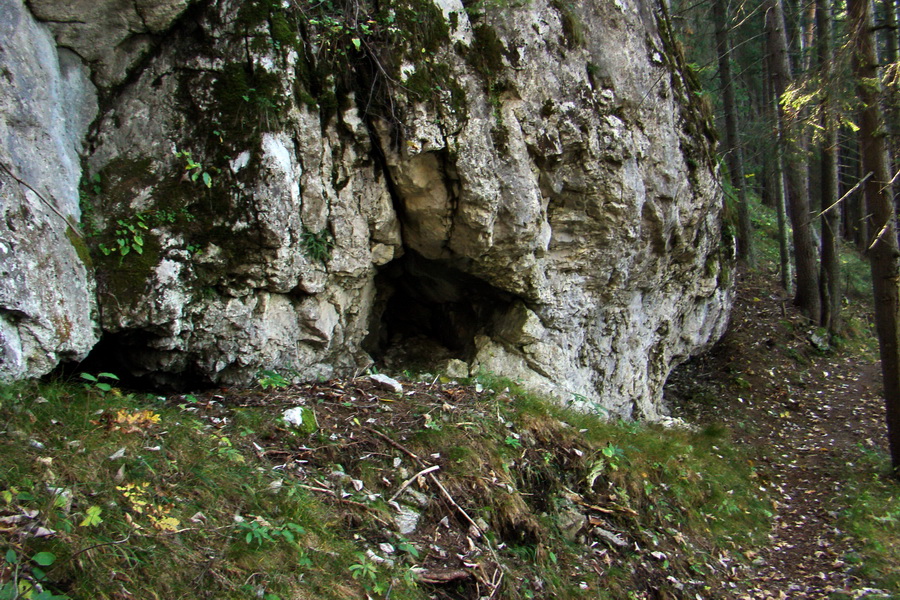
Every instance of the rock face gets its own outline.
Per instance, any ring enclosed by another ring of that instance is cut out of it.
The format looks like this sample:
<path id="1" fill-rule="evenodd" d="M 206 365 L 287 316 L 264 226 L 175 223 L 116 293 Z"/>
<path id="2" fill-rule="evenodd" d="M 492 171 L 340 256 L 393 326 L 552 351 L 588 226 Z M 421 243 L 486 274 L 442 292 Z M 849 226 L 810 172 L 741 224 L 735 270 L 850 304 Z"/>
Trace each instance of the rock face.
<path id="1" fill-rule="evenodd" d="M 34 48 L 45 42 L 49 58 L 10 56 L 11 40 L 3 30 L 4 63 L 58 64 L 70 92 L 47 100 L 47 110 L 73 111 L 59 132 L 40 119 L 39 137 L 67 142 L 51 147 L 29 142 L 37 158 L 15 159 L 16 141 L 4 136 L 3 164 L 41 163 L 62 145 L 72 168 L 62 174 L 35 173 L 34 188 L 56 183 L 68 202 L 62 216 L 78 219 L 76 186 L 81 175 L 85 230 L 94 260 L 94 270 L 74 258 L 58 268 L 19 268 L 19 272 L 42 272 L 56 287 L 39 285 L 44 308 L 78 289 L 78 349 L 57 337 L 18 352 L 25 367 L 3 371 L 16 376 L 44 372 L 58 359 L 79 355 L 93 339 L 91 292 L 95 274 L 103 338 L 93 355 L 118 359 L 118 368 L 164 380 L 246 384 L 259 369 L 279 369 L 304 379 L 356 373 L 399 342 L 414 340 L 482 368 L 515 378 L 565 401 L 626 416 L 657 417 L 661 387 L 673 365 L 713 342 L 723 332 L 730 302 L 730 240 L 723 232 L 707 122 L 690 102 L 691 90 L 667 44 L 666 22 L 655 0 L 570 3 L 548 0 L 464 6 L 457 0 L 395 0 L 377 11 L 361 1 L 354 11 L 324 13 L 324 7 L 262 0 L 217 4 L 92 2 L 69 24 L 72 3 L 44 0 L 29 3 L 36 17 L 51 21 L 48 31 L 13 0 L 1 0 L 4 11 L 21 14 Z M 4 181 L 4 210 L 42 206 L 13 180 Z M 7 331 L 23 325 L 4 287 L 0 302 L 5 353 L 13 352 Z M 19 253 L 61 261 L 63 252 L 43 245 Z M 24 297 L 37 294 L 34 281 L 11 284 Z M 48 231 L 66 231 L 58 215 L 47 213 Z M 48 33 L 82 56 L 50 46 Z M 87 68 L 102 100 L 97 113 Z M 83 174 L 74 152 L 83 140 Z M 23 103 L 5 98 L 4 111 Z"/>
<path id="2" fill-rule="evenodd" d="M 72 52 L 57 48 L 46 26 L 37 23 L 19 1 L 0 0 L 0 187 L 0 379 L 12 379 L 49 372 L 61 360 L 83 358 L 98 340 L 94 286 L 88 249 L 79 230 L 80 215 L 78 189 L 81 169 L 78 151 L 97 110 L 96 93 L 80 60 Z"/>

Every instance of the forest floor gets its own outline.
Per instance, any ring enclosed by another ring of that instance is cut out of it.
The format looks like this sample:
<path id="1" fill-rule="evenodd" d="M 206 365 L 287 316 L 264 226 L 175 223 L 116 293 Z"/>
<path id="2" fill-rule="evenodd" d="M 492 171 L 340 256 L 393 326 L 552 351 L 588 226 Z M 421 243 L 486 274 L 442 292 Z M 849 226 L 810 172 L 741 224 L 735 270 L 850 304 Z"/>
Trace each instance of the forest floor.
<path id="1" fill-rule="evenodd" d="M 751 274 L 741 277 L 728 333 L 710 352 L 681 366 L 669 381 L 666 395 L 674 414 L 697 424 L 719 423 L 731 430 L 734 443 L 752 446 L 759 459 L 760 490 L 773 498 L 774 518 L 769 544 L 758 550 L 744 552 L 752 567 L 730 584 L 735 599 L 771 599 L 891 597 L 860 576 L 859 552 L 868 542 L 845 530 L 843 520 L 860 474 L 887 483 L 871 459 L 886 451 L 887 444 L 879 365 L 874 345 L 834 350 L 815 334 L 770 277 Z M 865 314 L 856 323 L 867 321 Z"/>

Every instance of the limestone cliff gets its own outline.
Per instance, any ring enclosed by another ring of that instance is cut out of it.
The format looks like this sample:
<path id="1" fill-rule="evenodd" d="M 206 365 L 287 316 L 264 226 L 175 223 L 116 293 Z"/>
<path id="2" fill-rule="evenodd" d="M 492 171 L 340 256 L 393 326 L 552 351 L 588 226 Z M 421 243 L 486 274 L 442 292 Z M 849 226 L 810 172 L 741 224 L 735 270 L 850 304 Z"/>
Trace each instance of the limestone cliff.
<path id="1" fill-rule="evenodd" d="M 0 0 L 0 57 L 7 85 L 3 92 L 2 192 L 0 312 L 1 376 L 15 377 L 46 372 L 61 360 L 84 357 L 103 330 L 94 356 L 116 357 L 120 368 L 161 380 L 245 384 L 261 369 L 280 369 L 305 379 L 357 372 L 401 343 L 433 358 L 443 353 L 516 378 L 562 399 L 628 416 L 656 417 L 662 384 L 673 366 L 722 334 L 730 302 L 731 241 L 724 233 L 708 124 L 691 100 L 693 92 L 669 46 L 663 7 L 654 0 L 613 0 L 600 2 L 419 0 L 308 2 L 301 0 L 79 2 Z M 70 318 L 65 333 L 53 318 L 61 312 Z M 74 227 L 79 218 L 90 256 Z"/>

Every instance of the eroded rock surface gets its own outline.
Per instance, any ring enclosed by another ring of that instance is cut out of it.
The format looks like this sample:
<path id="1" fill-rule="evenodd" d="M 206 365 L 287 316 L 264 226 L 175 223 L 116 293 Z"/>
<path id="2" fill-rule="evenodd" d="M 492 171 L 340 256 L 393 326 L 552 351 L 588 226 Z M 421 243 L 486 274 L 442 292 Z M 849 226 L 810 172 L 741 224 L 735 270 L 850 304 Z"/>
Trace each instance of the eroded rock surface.
<path id="1" fill-rule="evenodd" d="M 710 344 L 723 332 L 730 302 L 730 240 L 723 233 L 707 122 L 690 103 L 690 88 L 666 43 L 665 21 L 655 0 L 571 3 L 540 0 L 498 8 L 466 9 L 456 0 L 405 0 L 379 12 L 360 2 L 363 19 L 267 0 L 191 6 L 172 0 L 150 15 L 142 3 L 93 2 L 78 24 L 64 19 L 68 3 L 34 0 L 33 14 L 48 21 L 59 45 L 77 49 L 104 99 L 89 136 L 71 123 L 61 135 L 76 149 L 84 138 L 86 172 L 65 175 L 71 194 L 83 174 L 89 213 L 83 221 L 93 252 L 105 348 L 126 370 L 173 381 L 187 376 L 225 384 L 248 383 L 260 369 L 279 369 L 305 379 L 358 372 L 400 339 L 424 336 L 451 355 L 581 405 L 627 416 L 657 417 L 661 387 L 673 365 Z M 71 284 L 86 294 L 93 284 L 87 274 Z M 102 42 L 85 42 L 106 31 Z"/>
<path id="2" fill-rule="evenodd" d="M 46 373 L 63 360 L 83 358 L 98 340 L 93 278 L 88 248 L 79 230 L 80 214 L 78 188 L 81 170 L 78 151 L 97 110 L 96 93 L 88 77 L 88 71 L 71 52 L 57 48 L 46 26 L 36 21 L 19 1 L 1 0 L 0 5 L 0 143 L 0 379 L 7 380 Z"/>

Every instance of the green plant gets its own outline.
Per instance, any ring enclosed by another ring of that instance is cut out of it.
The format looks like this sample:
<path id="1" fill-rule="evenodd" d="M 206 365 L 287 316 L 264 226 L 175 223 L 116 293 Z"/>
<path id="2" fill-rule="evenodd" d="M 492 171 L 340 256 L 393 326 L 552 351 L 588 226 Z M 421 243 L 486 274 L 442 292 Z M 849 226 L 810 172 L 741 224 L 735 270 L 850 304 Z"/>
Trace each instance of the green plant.
<path id="1" fill-rule="evenodd" d="M 290 544 L 295 544 L 298 536 L 305 534 L 306 530 L 301 526 L 295 523 L 289 523 L 279 526 L 273 526 L 265 520 L 258 518 L 250 522 L 245 521 L 237 524 L 237 529 L 242 536 L 246 544 L 259 548 L 266 543 L 276 543 L 281 540 Z"/>
<path id="2" fill-rule="evenodd" d="M 334 528 L 333 511 L 297 485 L 271 486 L 285 475 L 273 471 L 271 462 L 255 452 L 250 441 L 231 444 L 238 427 L 229 420 L 212 431 L 204 406 L 180 395 L 166 402 L 95 386 L 116 381 L 96 372 L 74 384 L 25 382 L 0 386 L 0 424 L 7 430 L 20 432 L 32 445 L 12 436 L 0 436 L 0 514 L 29 517 L 3 526 L 14 530 L 0 537 L 11 542 L 0 547 L 0 599 L 49 599 L 63 591 L 73 598 L 112 598 L 118 593 L 120 582 L 127 578 L 129 593 L 136 598 L 193 598 L 200 583 L 216 598 L 276 597 L 294 598 L 307 594 L 326 600 L 346 600 L 349 596 L 331 590 L 334 571 L 346 571 L 355 548 Z M 253 514 L 275 542 L 246 543 L 246 531 L 236 529 L 234 516 Z M 266 432 L 278 432 L 275 417 L 260 407 L 246 408 L 272 427 Z M 49 558 L 45 551 L 60 557 L 49 568 L 38 563 Z M 15 563 L 3 559 L 9 546 L 16 552 Z M 217 568 L 217 576 L 209 578 L 205 565 Z M 34 568 L 46 570 L 47 580 L 36 581 L 42 574 Z M 188 574 L 184 565 L 199 566 Z M 304 531 L 312 534 L 307 547 Z M 242 588 L 251 579 L 251 591 Z"/>
<path id="3" fill-rule="evenodd" d="M 187 177 L 193 182 L 201 181 L 208 188 L 212 188 L 212 177 L 208 171 L 204 170 L 202 164 L 193 159 L 191 152 L 184 150 L 180 150 L 175 149 L 174 154 L 176 158 L 183 158 L 185 162 L 185 169 Z"/>
<path id="4" fill-rule="evenodd" d="M 234 448 L 232 442 L 228 437 L 223 435 L 219 436 L 214 434 L 210 437 L 216 441 L 216 445 L 209 453 L 226 458 L 231 461 L 239 463 L 244 462 L 244 457 L 238 449 Z"/>
<path id="5" fill-rule="evenodd" d="M 364 553 L 356 553 L 358 562 L 350 565 L 349 570 L 353 579 L 360 581 L 364 588 L 378 594 L 384 593 L 390 586 L 379 579 L 379 572 L 375 564 L 370 561 Z"/>
<path id="6" fill-rule="evenodd" d="M 99 195 L 102 191 L 102 179 L 100 173 L 94 173 L 90 179 L 90 191 L 95 195 Z"/>
<path id="7" fill-rule="evenodd" d="M 281 109 L 277 100 L 258 92 L 256 88 L 249 88 L 246 93 L 241 96 L 242 100 L 250 105 L 254 111 L 265 124 L 266 129 L 271 129 L 273 124 L 270 120 L 275 120 Z"/>
<path id="8" fill-rule="evenodd" d="M 606 446 L 601 449 L 601 453 L 608 459 L 610 466 L 613 470 L 618 470 L 620 464 L 625 458 L 625 454 L 622 449 L 609 442 Z"/>
<path id="9" fill-rule="evenodd" d="M 290 381 L 276 371 L 272 370 L 262 370 L 257 373 L 257 383 L 264 389 L 289 387 Z"/>
<path id="10" fill-rule="evenodd" d="M 89 178 L 83 178 L 80 185 L 79 192 L 79 201 L 82 214 L 81 222 L 84 229 L 90 236 L 97 235 L 99 232 L 96 226 L 95 211 L 95 207 L 92 200 L 101 194 L 103 190 L 102 183 L 102 179 L 100 173 L 95 173 Z"/>
<path id="11" fill-rule="evenodd" d="M 331 252 L 335 245 L 334 240 L 330 232 L 326 229 L 322 229 L 318 233 L 314 233 L 305 228 L 301 236 L 301 245 L 306 256 L 312 260 L 320 262 L 324 264 L 331 258 Z"/>
<path id="12" fill-rule="evenodd" d="M 102 393 L 107 393 L 113 390 L 113 385 L 107 381 L 119 381 L 119 377 L 112 373 L 103 372 L 98 374 L 95 376 L 88 373 L 81 373 L 79 377 L 85 381 L 84 386 L 88 389 L 94 389 L 99 391 Z"/>
<path id="13" fill-rule="evenodd" d="M 900 593 L 900 571 L 896 568 L 900 561 L 900 495 L 897 482 L 891 475 L 890 458 L 883 451 L 870 448 L 860 444 L 858 459 L 848 464 L 843 475 L 848 484 L 844 489 L 843 510 L 838 514 L 839 526 L 860 541 L 852 552 L 843 557 L 846 562 L 852 565 L 855 573 L 875 582 L 895 597 Z"/>
<path id="14" fill-rule="evenodd" d="M 155 224 L 159 225 L 174 224 L 180 221 L 191 222 L 195 220 L 194 216 L 187 208 L 183 207 L 177 210 L 159 209 L 153 211 L 148 214 Z"/>
<path id="15" fill-rule="evenodd" d="M 521 449 L 522 445 L 521 441 L 517 438 L 512 436 L 507 436 L 504 441 L 505 444 L 510 447 L 516 449 Z"/>
<path id="16" fill-rule="evenodd" d="M 144 241 L 143 232 L 149 230 L 149 226 L 147 223 L 143 214 L 137 214 L 131 220 L 121 219 L 117 220 L 118 227 L 115 231 L 115 245 L 109 246 L 100 243 L 98 247 L 106 257 L 117 252 L 122 259 L 133 251 L 137 254 L 143 254 L 144 250 Z"/>
<path id="17" fill-rule="evenodd" d="M 0 573 L 5 570 L 9 572 L 9 579 L 0 586 L 0 600 L 69 600 L 69 595 L 56 595 L 43 587 L 48 584 L 45 568 L 51 567 L 56 561 L 56 555 L 51 552 L 43 551 L 35 554 L 26 562 L 14 549 L 9 548 L 4 555 L 5 569 L 0 569 Z"/>
<path id="18" fill-rule="evenodd" d="M 99 506 L 90 506 L 85 512 L 85 518 L 78 524 L 82 527 L 94 527 L 104 522 L 101 516 L 102 510 Z"/>
<path id="19" fill-rule="evenodd" d="M 401 537 L 397 543 L 397 549 L 405 553 L 414 559 L 419 558 L 420 554 L 418 550 L 414 545 L 404 538 Z"/>

